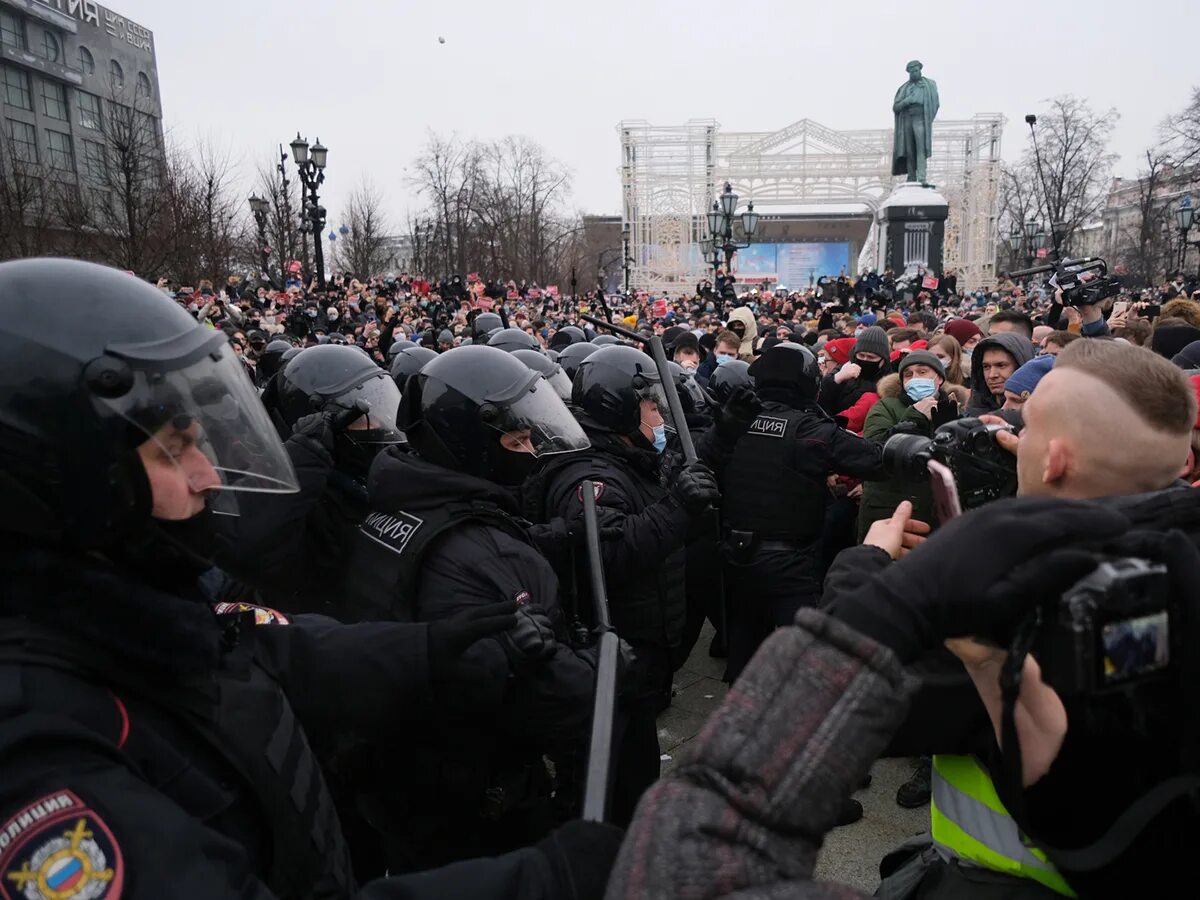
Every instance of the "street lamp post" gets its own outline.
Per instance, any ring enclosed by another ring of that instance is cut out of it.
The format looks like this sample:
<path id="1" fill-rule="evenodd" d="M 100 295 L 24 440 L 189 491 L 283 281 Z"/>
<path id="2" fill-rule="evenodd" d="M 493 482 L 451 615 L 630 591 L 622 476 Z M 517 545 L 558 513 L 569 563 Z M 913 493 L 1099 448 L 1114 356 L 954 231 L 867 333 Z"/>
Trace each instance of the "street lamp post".
<path id="1" fill-rule="evenodd" d="M 303 207 L 303 216 L 308 227 L 302 230 L 310 231 L 314 237 L 314 259 L 317 271 L 319 289 L 325 290 L 326 286 L 323 246 L 320 238 L 326 221 L 326 211 L 319 203 L 318 189 L 324 182 L 328 149 L 321 144 L 319 139 L 311 146 L 298 133 L 296 138 L 290 145 L 304 189 L 308 191 Z"/>
<path id="2" fill-rule="evenodd" d="M 733 192 L 730 182 L 726 182 L 722 193 L 714 202 L 706 217 L 712 246 L 705 240 L 702 245 L 707 252 L 711 250 L 714 274 L 719 267 L 720 257 L 723 252 L 727 272 L 731 269 L 733 256 L 737 250 L 746 248 L 752 243 L 760 215 L 755 211 L 752 200 L 748 205 L 747 209 L 740 214 L 743 241 L 735 241 L 734 222 L 738 216 L 736 212 L 739 196 Z"/>
<path id="3" fill-rule="evenodd" d="M 630 249 L 631 231 L 627 222 L 622 228 L 623 254 L 624 292 L 628 296 L 630 289 L 631 265 L 633 261 L 630 255 Z"/>
<path id="4" fill-rule="evenodd" d="M 269 271 L 269 248 L 266 235 L 266 227 L 269 211 L 269 204 L 267 200 L 252 194 L 248 200 L 257 228 L 258 245 L 261 258 L 261 270 L 263 277 L 269 281 L 273 280 Z"/>
<path id="5" fill-rule="evenodd" d="M 1180 236 L 1180 248 L 1179 271 L 1182 273 L 1186 260 L 1188 234 L 1193 226 L 1195 214 L 1192 198 L 1189 194 L 1183 198 L 1176 212 L 1176 221 Z"/>

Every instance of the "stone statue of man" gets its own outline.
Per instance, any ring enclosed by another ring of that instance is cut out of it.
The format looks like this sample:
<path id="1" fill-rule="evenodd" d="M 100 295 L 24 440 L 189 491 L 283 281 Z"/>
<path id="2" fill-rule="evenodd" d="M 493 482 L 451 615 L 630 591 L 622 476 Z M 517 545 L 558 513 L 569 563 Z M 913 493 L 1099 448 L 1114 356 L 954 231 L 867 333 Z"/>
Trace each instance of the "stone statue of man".
<path id="1" fill-rule="evenodd" d="M 908 182 L 927 183 L 927 160 L 931 153 L 932 137 L 932 124 L 939 108 L 939 100 L 936 83 L 931 79 L 922 77 L 922 63 L 915 60 L 907 63 L 908 80 L 901 85 L 896 93 L 893 105 L 895 121 L 892 175 L 906 174 Z"/>

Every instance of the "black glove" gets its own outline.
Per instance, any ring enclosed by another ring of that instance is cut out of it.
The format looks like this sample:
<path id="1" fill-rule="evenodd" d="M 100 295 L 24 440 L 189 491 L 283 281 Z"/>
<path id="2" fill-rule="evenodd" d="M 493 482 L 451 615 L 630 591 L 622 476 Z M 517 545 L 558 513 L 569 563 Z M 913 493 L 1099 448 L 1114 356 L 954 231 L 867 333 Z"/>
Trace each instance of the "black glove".
<path id="1" fill-rule="evenodd" d="M 335 429 L 334 425 L 335 411 L 314 412 L 301 418 L 293 426 L 293 433 L 290 439 L 304 447 L 330 466 L 333 466 L 333 452 L 335 444 Z"/>
<path id="2" fill-rule="evenodd" d="M 514 626 L 501 637 L 501 641 L 510 662 L 515 668 L 552 657 L 558 647 L 552 623 L 546 613 L 537 606 L 522 605 L 517 607 Z"/>
<path id="3" fill-rule="evenodd" d="M 1015 498 L 994 503 L 952 521 L 911 553 L 847 594 L 833 598 L 828 611 L 862 633 L 893 649 L 903 664 L 912 661 L 950 637 L 977 636 L 1007 646 L 1019 621 L 1046 597 L 1057 594 L 1095 567 L 1095 560 L 1083 552 L 1062 553 L 1062 546 L 1096 543 L 1123 533 L 1131 524 L 1126 516 L 1092 502 L 1047 498 Z M 1055 565 L 1047 567 L 1044 554 L 1057 550 Z M 1027 576 L 1036 569 L 1043 574 L 1040 582 Z"/>
<path id="4" fill-rule="evenodd" d="M 732 391 L 726 401 L 716 412 L 714 418 L 717 434 L 723 443 L 730 444 L 735 443 L 750 427 L 762 411 L 762 404 L 752 387 L 741 385 Z"/>
<path id="5" fill-rule="evenodd" d="M 432 681 L 446 681 L 452 676 L 459 659 L 466 650 L 481 639 L 512 630 L 517 624 L 516 603 L 506 602 L 477 607 L 459 613 L 448 619 L 431 622 L 428 627 L 427 653 Z"/>
<path id="6" fill-rule="evenodd" d="M 690 515 L 698 515 L 719 501 L 720 494 L 715 475 L 707 466 L 700 462 L 695 462 L 678 472 L 670 486 L 670 495 L 683 506 Z"/>
<path id="7" fill-rule="evenodd" d="M 583 516 L 573 519 L 555 517 L 548 522 L 529 525 L 526 530 L 535 547 L 544 554 L 551 554 L 575 547 L 586 546 L 586 530 Z M 622 535 L 623 514 L 611 508 L 597 506 L 597 521 L 600 541 L 614 540 Z"/>
<path id="8" fill-rule="evenodd" d="M 537 844 L 536 848 L 548 858 L 558 883 L 558 889 L 552 896 L 571 900 L 601 900 L 604 896 L 609 876 L 622 842 L 624 834 L 621 829 L 609 824 L 581 821 L 571 821 L 551 833 Z"/>

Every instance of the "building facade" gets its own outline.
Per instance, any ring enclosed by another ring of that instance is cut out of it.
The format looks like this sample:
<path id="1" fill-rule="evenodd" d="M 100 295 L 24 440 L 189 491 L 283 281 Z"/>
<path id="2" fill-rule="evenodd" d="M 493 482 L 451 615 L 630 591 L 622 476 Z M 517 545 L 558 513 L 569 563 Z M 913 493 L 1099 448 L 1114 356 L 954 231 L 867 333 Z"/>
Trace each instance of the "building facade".
<path id="1" fill-rule="evenodd" d="M 67 181 L 78 179 L 79 187 L 102 186 L 107 180 L 108 150 L 119 122 L 136 122 L 138 129 L 148 135 L 147 146 L 162 148 L 162 112 L 153 35 L 147 28 L 90 0 L 0 0 L 0 162 L 9 172 L 14 165 Z"/>

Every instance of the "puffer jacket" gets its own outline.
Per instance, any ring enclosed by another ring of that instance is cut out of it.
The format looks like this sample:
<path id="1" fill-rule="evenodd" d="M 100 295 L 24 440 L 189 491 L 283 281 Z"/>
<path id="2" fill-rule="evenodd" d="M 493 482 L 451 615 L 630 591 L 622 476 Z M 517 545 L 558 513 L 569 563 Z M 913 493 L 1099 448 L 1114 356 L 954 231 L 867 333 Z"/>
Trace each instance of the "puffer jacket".
<path id="1" fill-rule="evenodd" d="M 961 407 L 967 402 L 968 392 L 963 386 L 944 385 L 932 420 L 915 409 L 913 401 L 902 391 L 899 374 L 889 374 L 879 379 L 876 388 L 880 398 L 867 415 L 862 436 L 883 445 L 901 422 L 914 427 L 917 434 L 930 437 L 936 428 L 959 417 Z M 913 503 L 913 517 L 933 525 L 932 497 L 928 480 L 894 476 L 883 481 L 865 482 L 859 516 L 859 538 L 860 542 L 873 521 L 890 517 L 899 503 L 907 499 Z"/>
<path id="2" fill-rule="evenodd" d="M 743 306 L 735 309 L 731 312 L 729 322 L 738 321 L 744 324 L 745 330 L 739 350 L 738 358 L 748 363 L 754 362 L 755 357 L 754 352 L 754 344 L 758 334 L 758 330 L 754 314 L 748 307 Z"/>
<path id="3" fill-rule="evenodd" d="M 1014 357 L 1017 368 L 1034 357 L 1034 349 L 1032 343 L 1022 335 L 1011 332 L 1005 332 L 985 338 L 976 345 L 971 354 L 971 375 L 970 379 L 971 397 L 966 410 L 966 416 L 976 416 L 993 413 L 1003 405 L 1002 401 L 998 402 L 988 389 L 983 374 L 983 357 L 987 350 L 998 348 L 1004 350 Z"/>

